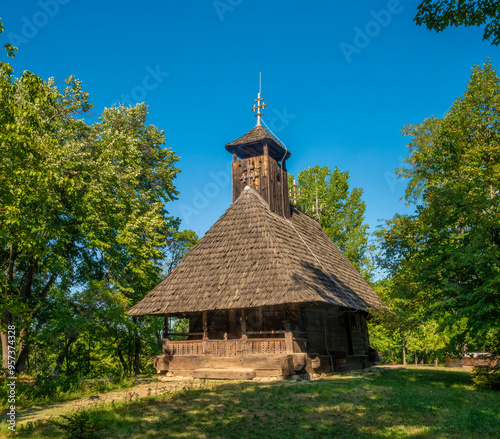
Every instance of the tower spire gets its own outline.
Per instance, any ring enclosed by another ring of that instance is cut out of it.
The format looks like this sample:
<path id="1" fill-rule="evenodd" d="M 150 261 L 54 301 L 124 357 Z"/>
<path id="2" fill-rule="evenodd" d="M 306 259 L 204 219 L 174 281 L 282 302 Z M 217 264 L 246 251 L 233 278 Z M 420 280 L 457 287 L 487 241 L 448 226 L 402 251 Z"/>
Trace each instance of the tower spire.
<path id="1" fill-rule="evenodd" d="M 268 105 L 263 102 L 264 100 L 261 96 L 261 73 L 260 71 L 259 78 L 259 87 L 258 98 L 253 101 L 256 102 L 252 108 L 253 111 L 256 112 L 255 116 L 257 117 L 257 121 L 256 125 L 259 126 L 261 125 L 261 117 L 263 116 L 263 112 L 264 108 Z"/>

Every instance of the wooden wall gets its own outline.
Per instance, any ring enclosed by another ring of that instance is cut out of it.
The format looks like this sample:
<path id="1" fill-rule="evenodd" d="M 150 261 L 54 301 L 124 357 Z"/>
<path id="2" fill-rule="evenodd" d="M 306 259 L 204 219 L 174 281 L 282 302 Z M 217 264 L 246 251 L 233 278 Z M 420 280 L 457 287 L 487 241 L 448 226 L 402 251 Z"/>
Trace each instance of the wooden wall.
<path id="1" fill-rule="evenodd" d="M 296 336 L 307 340 L 307 352 L 323 355 L 334 352 L 344 352 L 348 356 L 361 356 L 367 353 L 369 345 L 368 331 L 365 312 L 360 311 L 356 312 L 348 311 L 344 308 L 329 306 L 322 304 L 290 304 L 292 305 L 263 307 L 241 310 L 223 310 L 207 311 L 208 339 L 223 339 L 226 333 L 229 339 L 241 339 L 242 331 L 241 319 L 244 315 L 247 332 L 265 332 L 291 330 Z M 202 313 L 194 313 L 189 315 L 190 321 L 190 332 L 203 333 Z M 259 334 L 258 337 L 276 337 L 272 334 Z M 257 336 L 257 334 L 250 334 L 249 336 Z"/>
<path id="2" fill-rule="evenodd" d="M 264 148 L 264 155 L 239 160 L 236 155 L 233 155 L 232 171 L 233 175 L 233 202 L 239 197 L 243 190 L 247 185 L 252 187 L 257 190 L 262 197 L 268 202 L 271 210 L 280 215 L 290 218 L 291 215 L 289 202 L 288 183 L 286 164 L 281 165 L 268 155 L 268 150 L 266 145 Z"/>
<path id="3" fill-rule="evenodd" d="M 307 324 L 308 353 L 315 352 L 319 354 L 326 354 L 329 352 L 344 352 L 348 355 L 365 355 L 368 350 L 369 344 L 366 320 L 366 313 L 360 311 L 356 312 L 348 311 L 338 307 L 327 307 L 323 305 L 318 305 L 313 304 L 304 306 L 303 311 Z M 326 341 L 325 338 L 325 325 L 326 327 Z"/>

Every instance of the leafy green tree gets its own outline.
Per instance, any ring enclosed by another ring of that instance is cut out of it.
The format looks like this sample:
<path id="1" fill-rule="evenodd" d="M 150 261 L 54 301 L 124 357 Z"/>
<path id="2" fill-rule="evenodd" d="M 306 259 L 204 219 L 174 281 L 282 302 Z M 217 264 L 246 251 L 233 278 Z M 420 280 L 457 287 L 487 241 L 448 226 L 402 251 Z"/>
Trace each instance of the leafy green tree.
<path id="1" fill-rule="evenodd" d="M 409 145 L 410 153 L 406 161 L 408 167 L 399 170 L 399 174 L 408 180 L 405 199 L 416 207 L 414 215 L 397 215 L 380 230 L 383 257 L 381 265 L 398 284 L 406 286 L 398 292 L 413 311 L 424 310 L 424 320 L 444 316 L 443 324 L 466 321 L 467 327 L 464 336 L 471 348 L 498 350 L 500 311 L 500 207 L 498 193 L 500 186 L 500 79 L 488 60 L 483 67 L 475 66 L 464 97 L 457 99 L 444 117 L 428 119 L 421 124 L 405 127 L 405 133 L 414 136 Z"/>
<path id="2" fill-rule="evenodd" d="M 187 229 L 180 231 L 175 231 L 168 237 L 165 256 L 164 276 L 168 275 L 177 265 L 192 247 L 199 241 L 199 237 L 194 231 Z"/>
<path id="3" fill-rule="evenodd" d="M 421 353 L 423 356 L 427 356 L 427 359 L 430 360 L 430 356 L 441 350 L 447 346 L 449 342 L 447 334 L 440 329 L 439 324 L 436 320 L 431 320 L 420 325 L 407 335 L 407 348 L 411 351 L 415 352 L 415 358 L 417 358 L 417 353 Z"/>
<path id="4" fill-rule="evenodd" d="M 15 324 L 21 343 L 16 367 L 18 372 L 24 369 L 37 313 L 54 286 L 70 295 L 71 288 L 93 281 L 104 281 L 114 286 L 131 303 L 135 303 L 158 281 L 166 238 L 177 228 L 174 219 L 169 216 L 165 205 L 177 195 L 173 181 L 179 171 L 175 166 L 178 159 L 170 148 L 164 148 L 164 133 L 156 127 L 146 124 L 147 108 L 143 103 L 129 109 L 123 106 L 107 108 L 96 123 L 89 125 L 80 115 L 87 113 L 92 107 L 79 81 L 73 77 L 67 78 L 65 89 L 59 90 L 52 79 L 46 81 L 28 71 L 15 78 L 9 64 L 3 62 L 0 66 L 0 225 L 0 313 L 4 359 L 6 351 L 6 325 Z M 12 55 L 12 47 L 6 47 L 8 55 Z"/>
<path id="5" fill-rule="evenodd" d="M 377 294 L 388 307 L 388 309 L 382 309 L 375 313 L 372 313 L 373 317 L 369 322 L 370 344 L 378 351 L 382 354 L 382 359 L 394 361 L 400 361 L 406 365 L 407 353 L 408 336 L 414 332 L 422 320 L 420 309 L 409 306 L 406 295 L 401 293 L 401 288 L 406 292 L 411 285 L 400 284 L 400 279 L 394 277 L 391 279 L 382 279 L 372 283 L 372 285 Z"/>
<path id="6" fill-rule="evenodd" d="M 177 265 L 192 247 L 199 241 L 199 237 L 194 231 L 186 229 L 181 231 L 175 232 L 169 237 L 166 254 L 164 270 L 164 276 L 167 276 Z M 171 318 L 169 322 L 169 331 L 180 333 L 189 333 L 189 319 Z M 181 336 L 173 336 L 173 340 L 180 339 L 185 339 Z M 161 340 L 158 341 L 160 348 L 162 344 Z M 160 319 L 154 319 L 158 322 Z"/>
<path id="7" fill-rule="evenodd" d="M 500 44 L 500 2 L 491 0 L 425 0 L 419 4 L 415 22 L 419 25 L 425 24 L 428 29 L 438 32 L 442 31 L 450 26 L 481 26 L 486 24 L 484 31 L 483 40 L 487 40 L 492 39 L 491 44 L 496 45 Z"/>
<path id="8" fill-rule="evenodd" d="M 298 175 L 296 186 L 294 188 L 294 176 L 289 174 L 289 186 L 292 192 L 291 202 L 296 204 L 304 212 L 318 220 L 323 229 L 358 270 L 362 270 L 364 275 L 368 275 L 369 260 L 367 256 L 368 245 L 368 224 L 364 223 L 366 206 L 362 198 L 363 190 L 359 188 L 349 189 L 349 173 L 340 171 L 337 166 L 332 172 L 327 166 L 316 166 L 302 170 Z"/>

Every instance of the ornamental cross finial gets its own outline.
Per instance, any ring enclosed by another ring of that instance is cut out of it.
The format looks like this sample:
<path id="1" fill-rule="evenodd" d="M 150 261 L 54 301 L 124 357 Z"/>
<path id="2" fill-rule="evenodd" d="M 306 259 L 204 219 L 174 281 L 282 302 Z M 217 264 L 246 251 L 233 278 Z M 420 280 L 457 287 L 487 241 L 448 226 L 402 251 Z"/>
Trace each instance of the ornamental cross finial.
<path id="1" fill-rule="evenodd" d="M 259 83 L 259 89 L 258 98 L 253 101 L 256 102 L 252 108 L 253 111 L 257 113 L 255 115 L 257 118 L 257 126 L 261 126 L 261 117 L 263 116 L 263 112 L 264 108 L 268 105 L 263 102 L 264 100 L 261 96 L 261 76 L 260 74 Z"/>

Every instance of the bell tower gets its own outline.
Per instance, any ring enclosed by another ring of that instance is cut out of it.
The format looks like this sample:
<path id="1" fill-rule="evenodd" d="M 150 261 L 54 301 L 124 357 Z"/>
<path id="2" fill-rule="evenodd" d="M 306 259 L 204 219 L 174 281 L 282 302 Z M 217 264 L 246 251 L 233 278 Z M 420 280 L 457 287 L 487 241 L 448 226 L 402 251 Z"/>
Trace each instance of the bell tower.
<path id="1" fill-rule="evenodd" d="M 233 155 L 232 169 L 233 189 L 233 202 L 237 199 L 246 186 L 250 186 L 257 190 L 270 206 L 271 211 L 287 218 L 291 215 L 290 210 L 286 161 L 291 155 L 287 148 L 261 125 L 261 118 L 266 105 L 260 91 L 252 109 L 256 114 L 257 122 L 255 127 L 245 135 L 234 141 L 225 145 L 226 150 Z"/>

